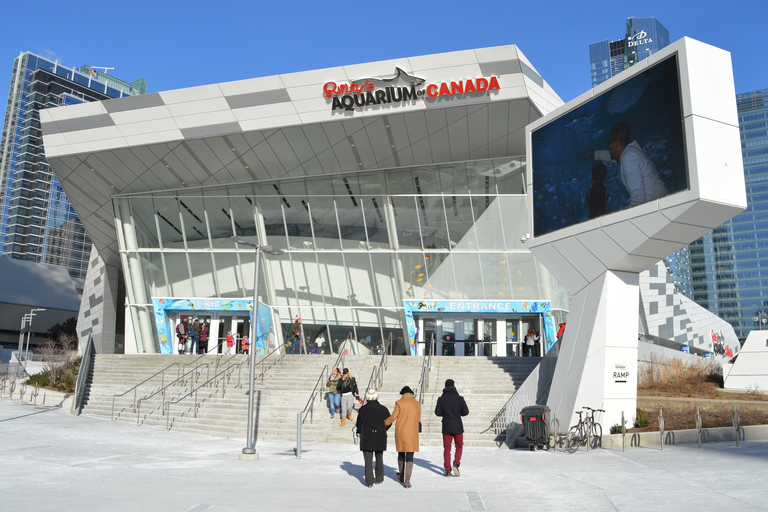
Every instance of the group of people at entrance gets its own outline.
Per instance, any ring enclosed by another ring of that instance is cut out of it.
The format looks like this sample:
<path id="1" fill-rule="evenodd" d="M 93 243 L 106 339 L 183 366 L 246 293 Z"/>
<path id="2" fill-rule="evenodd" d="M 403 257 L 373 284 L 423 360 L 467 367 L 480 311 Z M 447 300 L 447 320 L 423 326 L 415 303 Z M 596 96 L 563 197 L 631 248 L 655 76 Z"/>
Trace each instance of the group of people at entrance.
<path id="1" fill-rule="evenodd" d="M 407 489 L 412 487 L 411 480 L 414 464 L 414 454 L 419 451 L 419 434 L 421 430 L 421 406 L 410 386 L 404 386 L 400 392 L 401 397 L 395 404 L 394 412 L 390 413 L 389 409 L 379 402 L 378 392 L 374 389 L 368 389 L 365 398 L 365 404 L 360 408 L 355 426 L 360 440 L 360 449 L 363 453 L 365 482 L 368 487 L 382 483 L 384 479 L 383 453 L 387 448 L 387 432 L 394 423 L 398 466 L 397 478 Z M 448 379 L 436 405 L 435 414 L 442 418 L 443 456 L 444 477 L 460 476 L 460 467 L 463 448 L 463 424 L 462 417 L 468 415 L 469 411 L 465 400 L 457 391 L 453 380 Z M 328 393 L 332 420 L 339 411 L 330 399 L 331 393 Z M 351 381 L 356 393 L 356 384 L 350 375 L 346 380 Z M 353 419 L 351 415 L 342 418 L 341 426 L 345 424 L 346 419 Z M 349 375 L 348 370 L 342 372 L 341 383 L 345 380 L 344 375 Z M 452 459 L 451 454 L 453 444 L 456 448 Z M 336 369 L 328 381 L 335 379 Z"/>
<path id="2" fill-rule="evenodd" d="M 176 334 L 178 342 L 178 354 L 196 354 L 200 353 L 205 354 L 207 351 L 210 328 L 209 322 L 200 322 L 198 318 L 193 319 L 192 325 L 188 323 L 188 317 L 184 316 L 176 328 Z"/>

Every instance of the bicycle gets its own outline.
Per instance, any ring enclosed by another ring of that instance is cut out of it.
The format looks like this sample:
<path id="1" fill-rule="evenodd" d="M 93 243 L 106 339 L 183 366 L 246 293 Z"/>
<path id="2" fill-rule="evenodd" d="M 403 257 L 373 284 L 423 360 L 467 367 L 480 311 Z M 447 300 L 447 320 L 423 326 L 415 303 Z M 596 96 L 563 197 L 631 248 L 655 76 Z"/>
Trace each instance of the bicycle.
<path id="1" fill-rule="evenodd" d="M 596 421 L 594 416 L 596 412 L 606 412 L 601 409 L 593 409 L 589 407 L 582 407 L 587 410 L 589 415 L 589 419 L 591 426 L 591 430 L 590 434 L 591 436 L 590 449 L 598 448 L 602 446 L 602 428 L 601 424 Z"/>
<path id="2" fill-rule="evenodd" d="M 566 436 L 566 448 L 570 450 L 575 451 L 580 446 L 586 446 L 588 450 L 591 448 L 596 448 L 601 446 L 602 426 L 594 420 L 594 412 L 606 412 L 601 409 L 593 409 L 589 407 L 582 407 L 587 410 L 575 412 L 580 416 L 576 425 L 571 426 Z"/>

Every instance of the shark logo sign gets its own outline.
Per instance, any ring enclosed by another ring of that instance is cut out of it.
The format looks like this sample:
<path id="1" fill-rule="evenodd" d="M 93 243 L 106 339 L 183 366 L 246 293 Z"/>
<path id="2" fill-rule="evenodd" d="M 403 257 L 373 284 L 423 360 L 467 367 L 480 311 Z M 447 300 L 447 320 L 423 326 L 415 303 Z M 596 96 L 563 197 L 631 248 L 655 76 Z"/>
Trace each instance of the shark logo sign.
<path id="1" fill-rule="evenodd" d="M 422 100 L 426 97 L 434 98 L 482 93 L 500 89 L 497 77 L 471 79 L 433 84 L 422 87 L 426 83 L 425 79 L 411 75 L 397 66 L 394 75 L 389 77 L 359 79 L 345 83 L 328 82 L 323 85 L 323 94 L 331 103 L 331 110 L 342 109 L 348 111 L 373 105 L 382 105 Z"/>

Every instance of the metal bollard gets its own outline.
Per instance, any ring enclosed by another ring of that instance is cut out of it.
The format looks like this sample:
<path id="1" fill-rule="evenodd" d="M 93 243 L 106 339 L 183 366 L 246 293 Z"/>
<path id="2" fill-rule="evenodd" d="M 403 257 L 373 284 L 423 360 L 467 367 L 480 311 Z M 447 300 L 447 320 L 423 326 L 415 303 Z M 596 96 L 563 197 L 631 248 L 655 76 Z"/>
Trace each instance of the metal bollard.
<path id="1" fill-rule="evenodd" d="M 621 417 L 622 445 L 622 451 L 625 452 L 625 445 L 626 427 L 626 423 L 624 415 L 624 411 L 622 411 Z"/>
<path id="2" fill-rule="evenodd" d="M 696 428 L 697 430 L 698 444 L 699 450 L 701 447 L 701 442 L 702 424 L 702 420 L 699 408 L 698 406 L 697 409 L 695 419 Z"/>
<path id="3" fill-rule="evenodd" d="M 297 440 L 296 457 L 301 459 L 301 449 L 302 427 L 302 414 L 300 411 L 297 415 Z"/>
<path id="4" fill-rule="evenodd" d="M 739 439 L 740 421 L 740 417 L 735 405 L 734 406 L 734 407 L 732 415 L 732 419 L 736 437 L 736 442 L 738 448 L 739 446 Z"/>
<path id="5" fill-rule="evenodd" d="M 659 420 L 660 442 L 661 440 L 661 449 L 663 452 L 664 442 L 664 422 L 663 411 L 664 410 L 660 409 Z"/>
<path id="6" fill-rule="evenodd" d="M 37 397 L 39 394 L 39 385 L 36 384 L 33 392 L 31 392 L 31 394 L 34 398 L 34 404 L 36 407 Z"/>

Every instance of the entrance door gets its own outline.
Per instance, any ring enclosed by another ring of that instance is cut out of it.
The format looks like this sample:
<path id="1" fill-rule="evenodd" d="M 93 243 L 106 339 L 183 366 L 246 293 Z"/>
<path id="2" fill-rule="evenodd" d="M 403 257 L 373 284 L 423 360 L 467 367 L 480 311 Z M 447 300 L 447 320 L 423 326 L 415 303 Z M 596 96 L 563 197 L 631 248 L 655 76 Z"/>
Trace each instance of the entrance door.
<path id="1" fill-rule="evenodd" d="M 246 333 L 250 338 L 250 315 L 241 316 L 234 314 L 220 314 L 219 318 L 218 341 L 220 353 L 226 353 L 227 349 L 226 342 L 226 337 L 228 332 L 232 332 L 235 338 L 236 348 L 235 352 L 240 353 L 240 341 Z"/>

